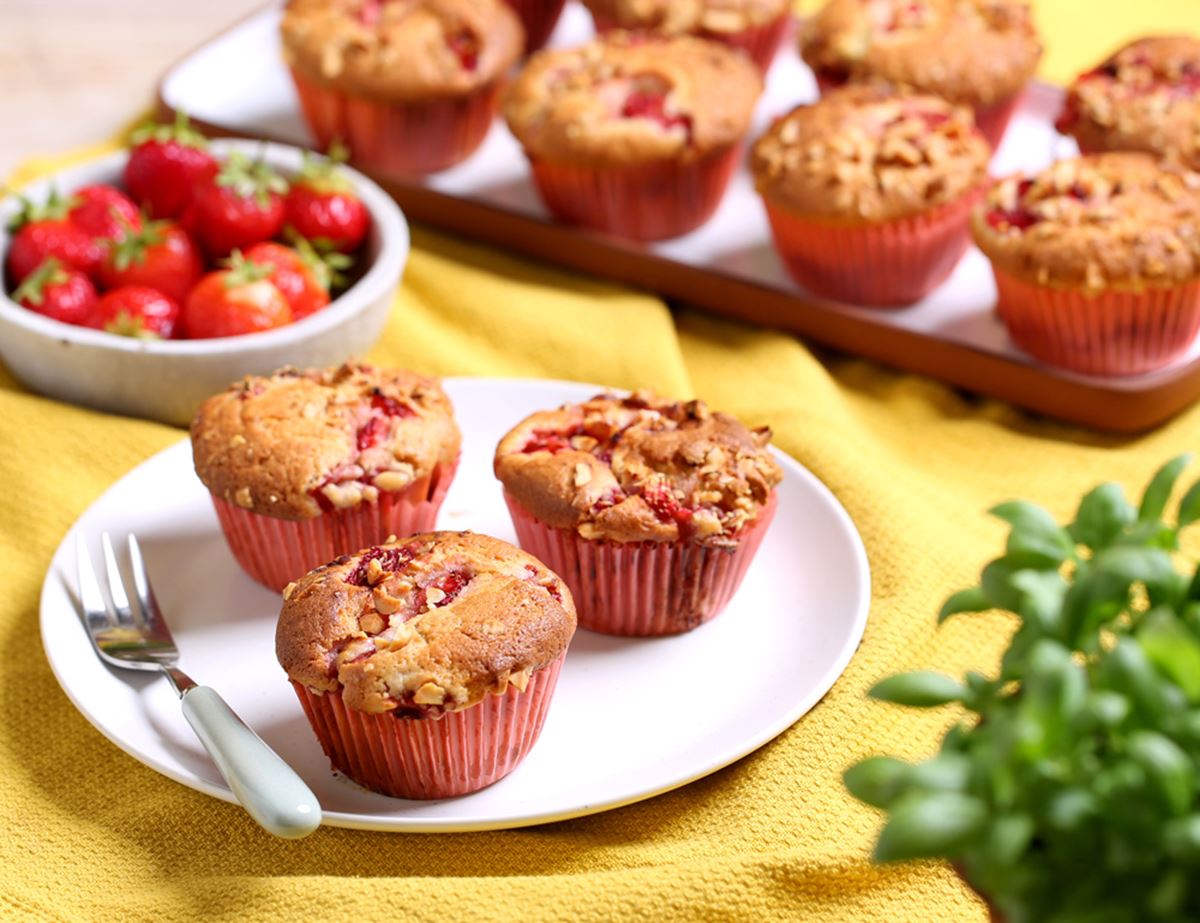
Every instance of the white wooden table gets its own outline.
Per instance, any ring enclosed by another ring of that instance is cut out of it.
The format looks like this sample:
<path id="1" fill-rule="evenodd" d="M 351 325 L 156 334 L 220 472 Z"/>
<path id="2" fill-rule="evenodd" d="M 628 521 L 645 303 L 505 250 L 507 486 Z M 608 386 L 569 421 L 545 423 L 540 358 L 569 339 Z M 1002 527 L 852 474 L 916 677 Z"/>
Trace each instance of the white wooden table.
<path id="1" fill-rule="evenodd" d="M 263 0 L 5 0 L 0 2 L 0 182 L 21 160 L 38 154 L 53 153 L 106 138 L 149 108 L 159 75 L 179 56 L 261 4 Z"/>

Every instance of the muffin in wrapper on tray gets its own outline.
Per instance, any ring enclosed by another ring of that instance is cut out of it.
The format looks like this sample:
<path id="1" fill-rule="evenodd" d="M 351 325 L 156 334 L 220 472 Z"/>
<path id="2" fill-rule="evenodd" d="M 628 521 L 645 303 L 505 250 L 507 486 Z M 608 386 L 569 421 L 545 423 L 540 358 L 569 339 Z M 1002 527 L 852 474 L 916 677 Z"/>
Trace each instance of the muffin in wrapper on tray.
<path id="1" fill-rule="evenodd" d="M 1018 0 L 830 0 L 802 26 L 799 49 L 804 60 L 813 70 L 822 93 L 849 83 L 883 81 L 973 108 L 976 123 L 994 150 L 998 147 L 1043 51 L 1027 4 Z"/>
<path id="2" fill-rule="evenodd" d="M 675 0 L 583 0 L 593 17 L 597 31 L 601 33 L 617 29 L 666 35 L 690 35 L 723 43 L 746 53 L 764 72 L 768 69 L 792 20 L 792 0 L 700 0 L 680 3 Z"/>
<path id="3" fill-rule="evenodd" d="M 558 22 L 566 0 L 505 0 L 521 19 L 525 34 L 525 50 L 527 54 L 538 50 L 546 43 Z"/>
<path id="4" fill-rule="evenodd" d="M 881 85 L 859 85 L 838 90 L 775 121 L 753 149 L 752 170 L 769 219 L 777 252 L 796 281 L 817 295 L 859 305 L 900 306 L 919 300 L 948 276 L 969 246 L 969 213 L 987 184 L 988 144 L 974 127 L 970 110 L 931 96 L 892 91 Z"/>
<path id="5" fill-rule="evenodd" d="M 276 653 L 333 768 L 371 790 L 399 798 L 430 799 L 460 796 L 483 788 L 506 776 L 523 760 L 539 736 L 575 626 L 572 596 L 562 581 L 535 558 L 500 540 L 472 533 L 432 532 L 374 546 L 319 567 L 286 588 L 276 634 Z"/>
<path id="6" fill-rule="evenodd" d="M 526 38 L 518 16 L 504 0 L 413 0 L 401 3 L 378 0 L 289 0 L 281 21 L 282 46 L 306 122 L 322 149 L 338 140 L 349 148 L 354 165 L 383 176 L 405 176 L 440 171 L 465 159 L 482 143 L 491 126 L 505 74 L 521 56 Z"/>
<path id="7" fill-rule="evenodd" d="M 672 402 L 641 392 L 625 398 L 605 394 L 583 403 L 532 414 L 507 434 L 498 445 L 494 463 L 522 547 L 543 561 L 571 587 L 581 627 L 615 635 L 648 636 L 678 634 L 695 628 L 722 612 L 737 590 L 772 520 L 781 471 L 768 449 L 769 429 L 751 430 L 729 415 L 711 412 L 701 401 Z"/>
<path id="8" fill-rule="evenodd" d="M 286 368 L 268 377 L 247 377 L 204 403 L 191 426 L 194 463 L 199 478 L 209 490 L 222 530 L 237 561 L 252 578 L 276 591 L 332 558 L 388 539 L 431 530 L 456 470 L 461 440 L 450 403 L 437 381 L 409 371 L 377 369 L 359 363 L 307 371 Z"/>
<path id="9" fill-rule="evenodd" d="M 1083 154 L 1110 151 L 1140 151 L 1176 161 L 1193 169 L 1200 169 L 1200 50 L 1200 39 L 1183 35 L 1148 37 L 1129 43 L 1093 69 L 1079 76 L 1070 88 L 1056 126 L 1060 132 L 1075 137 Z"/>
<path id="10" fill-rule="evenodd" d="M 642 242 L 677 237 L 703 224 L 718 207 L 741 153 L 741 146 L 762 87 L 762 76 L 746 57 L 722 45 L 700 39 L 613 32 L 577 49 L 542 51 L 533 57 L 506 93 L 503 106 L 504 117 L 529 158 L 534 181 L 545 206 L 561 221 Z"/>
<path id="11" fill-rule="evenodd" d="M 992 263 L 998 291 L 997 312 L 1015 343 L 1041 362 L 1071 371 L 1102 376 L 1136 375 L 1163 367 L 1186 352 L 1200 330 L 1200 175 L 1140 153 L 1106 153 L 1058 162 L 1035 177 L 1011 176 L 996 184 L 971 217 L 974 240 Z"/>

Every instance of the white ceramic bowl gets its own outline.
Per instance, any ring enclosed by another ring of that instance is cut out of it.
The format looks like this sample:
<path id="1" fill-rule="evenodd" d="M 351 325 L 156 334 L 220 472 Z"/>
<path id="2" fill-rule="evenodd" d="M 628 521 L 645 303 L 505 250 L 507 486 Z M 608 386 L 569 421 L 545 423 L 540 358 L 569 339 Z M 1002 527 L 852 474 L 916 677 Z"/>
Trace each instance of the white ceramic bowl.
<path id="1" fill-rule="evenodd" d="M 182 425 L 189 423 L 201 401 L 247 374 L 264 374 L 287 364 L 303 367 L 333 365 L 366 351 L 380 335 L 409 254 L 409 229 L 402 212 L 381 188 L 357 171 L 343 167 L 370 213 L 373 224 L 362 256 L 369 268 L 354 285 L 324 309 L 293 324 L 270 331 L 230 338 L 170 341 L 136 340 L 59 322 L 27 310 L 0 292 L 0 360 L 29 389 L 54 398 L 107 411 Z M 35 202 L 43 202 L 54 184 L 64 194 L 91 183 L 119 183 L 127 154 L 119 151 L 30 184 L 20 191 Z M 211 148 L 220 156 L 236 149 L 263 160 L 285 175 L 295 174 L 301 167 L 301 149 L 285 145 L 229 139 L 214 141 Z M 0 208 L 0 227 L 6 227 L 20 205 L 12 196 Z M 0 229 L 0 259 L 6 256 L 11 234 Z"/>

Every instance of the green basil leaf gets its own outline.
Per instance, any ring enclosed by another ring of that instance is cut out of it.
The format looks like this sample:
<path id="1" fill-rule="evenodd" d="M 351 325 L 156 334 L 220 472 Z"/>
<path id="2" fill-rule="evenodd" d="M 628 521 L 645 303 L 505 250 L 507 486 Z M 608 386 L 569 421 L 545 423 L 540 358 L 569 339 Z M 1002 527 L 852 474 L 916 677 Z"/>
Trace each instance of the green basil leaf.
<path id="1" fill-rule="evenodd" d="M 1012 527 L 1007 543 L 1008 554 L 1026 554 L 1043 557 L 1048 563 L 1059 564 L 1073 553 L 1073 542 L 1068 533 L 1059 526 L 1049 512 L 1037 505 L 1023 501 L 1010 501 L 992 508 L 989 513 L 1010 523 Z"/>
<path id="2" fill-rule="evenodd" d="M 850 793 L 859 800 L 878 808 L 886 808 L 907 789 L 912 766 L 902 761 L 888 756 L 877 756 L 866 759 L 846 770 L 843 775 L 843 781 Z"/>
<path id="3" fill-rule="evenodd" d="M 1142 522 L 1161 520 L 1171 493 L 1180 475 L 1192 458 L 1191 454 L 1183 454 L 1169 461 L 1157 471 L 1144 493 L 1138 512 L 1138 520 Z"/>
<path id="4" fill-rule="evenodd" d="M 1141 730 L 1130 735 L 1128 743 L 1130 756 L 1142 767 L 1172 813 L 1178 815 L 1184 815 L 1191 806 L 1196 782 L 1196 768 L 1188 754 L 1170 739 L 1157 731 Z"/>
<path id="5" fill-rule="evenodd" d="M 1127 500 L 1121 488 L 1117 484 L 1107 483 L 1095 488 L 1083 497 L 1077 512 L 1075 522 L 1067 528 L 1075 540 L 1097 550 L 1106 547 L 1129 525 L 1135 521 L 1136 513 Z"/>
<path id="6" fill-rule="evenodd" d="M 1035 571 L 1025 570 L 1012 575 L 1009 582 L 1023 595 L 1018 610 L 1024 620 L 1034 622 L 1042 633 L 1056 636 L 1060 634 L 1063 618 L 1063 603 L 1068 587 L 1067 583 L 1057 571 Z"/>
<path id="7" fill-rule="evenodd" d="M 1057 572 L 1059 565 L 1040 555 L 1021 552 L 1007 555 L 991 562 L 981 572 L 981 588 L 984 594 L 991 602 L 994 608 L 1018 612 L 1024 599 L 1024 593 L 1012 583 L 1013 576 L 1024 571 L 1044 571 Z"/>
<path id="8" fill-rule="evenodd" d="M 1045 816 L 1047 824 L 1053 829 L 1063 832 L 1070 832 L 1080 829 L 1086 822 L 1099 814 L 1100 807 L 1096 797 L 1093 793 L 1082 787 L 1067 787 L 1053 793 L 1045 805 Z"/>
<path id="9" fill-rule="evenodd" d="M 1178 685 L 1192 705 L 1200 701 L 1200 639 L 1180 621 L 1174 613 L 1165 607 L 1155 607 L 1143 618 L 1137 630 L 1137 638 L 1148 659 L 1163 673 Z"/>
<path id="10" fill-rule="evenodd" d="M 1006 865 L 1014 865 L 1027 850 L 1032 840 L 1035 830 L 1033 818 L 1026 814 L 1007 814 L 995 818 L 991 823 L 986 835 L 985 843 L 988 857 L 991 861 Z"/>
<path id="11" fill-rule="evenodd" d="M 887 823 L 881 833 L 874 852 L 875 859 L 880 862 L 904 861 L 918 858 L 953 857 L 985 829 L 988 814 L 984 804 L 977 799 L 960 793 L 938 792 L 907 795 L 893 806 Z"/>
<path id="12" fill-rule="evenodd" d="M 1119 638 L 1102 662 L 1101 669 L 1108 687 L 1124 694 L 1156 724 L 1165 711 L 1166 705 L 1161 683 L 1154 667 L 1140 646 L 1130 638 Z"/>
<path id="13" fill-rule="evenodd" d="M 1200 518 L 1200 481 L 1197 481 L 1185 494 L 1180 503 L 1178 517 L 1178 524 L 1180 528 L 1191 524 Z"/>
<path id="14" fill-rule="evenodd" d="M 1181 817 L 1173 818 L 1165 825 L 1163 833 L 1163 845 L 1169 855 L 1177 859 L 1194 864 L 1200 863 L 1200 814 L 1194 813 Z"/>
<path id="15" fill-rule="evenodd" d="M 972 769 L 971 760 L 964 754 L 948 752 L 942 753 L 915 765 L 911 768 L 910 779 L 914 786 L 924 790 L 965 791 L 969 785 Z"/>
<path id="16" fill-rule="evenodd" d="M 916 671 L 889 677 L 876 684 L 868 693 L 871 697 L 884 701 L 915 707 L 932 707 L 960 701 L 967 691 L 963 684 L 943 674 L 929 671 Z"/>
<path id="17" fill-rule="evenodd" d="M 971 612 L 982 612 L 992 609 L 993 605 L 980 587 L 973 587 L 953 593 L 941 607 L 937 619 L 939 624 L 956 614 Z"/>

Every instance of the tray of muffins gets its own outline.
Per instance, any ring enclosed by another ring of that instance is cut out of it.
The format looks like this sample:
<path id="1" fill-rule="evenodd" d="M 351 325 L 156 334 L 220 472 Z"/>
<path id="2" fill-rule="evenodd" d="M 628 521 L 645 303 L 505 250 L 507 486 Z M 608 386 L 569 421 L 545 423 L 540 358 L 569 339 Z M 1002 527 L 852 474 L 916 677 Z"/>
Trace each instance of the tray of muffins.
<path id="1" fill-rule="evenodd" d="M 1068 93 L 1032 80 L 1044 45 L 1023 4 L 1009 0 L 969 3 L 830 0 L 802 24 L 793 21 L 787 0 L 734 0 L 682 4 L 625 0 L 381 3 L 376 0 L 296 0 L 262 9 L 177 63 L 159 85 L 163 113 L 186 111 L 206 132 L 270 138 L 323 148 L 339 140 L 415 219 L 590 273 L 646 287 L 689 305 L 797 333 L 822 343 L 1100 430 L 1132 432 L 1161 423 L 1200 396 L 1200 238 L 1196 226 L 1197 178 L 1182 165 L 1197 165 L 1196 116 L 1200 45 L 1187 37 L 1136 41 L 1079 78 Z"/>
<path id="2" fill-rule="evenodd" d="M 106 533 L 137 533 L 158 597 L 189 670 L 217 688 L 244 720 L 297 771 L 318 797 L 327 824 L 392 831 L 451 831 L 519 826 L 593 813 L 662 793 L 722 768 L 782 733 L 820 700 L 845 668 L 864 631 L 871 590 L 863 542 L 837 499 L 797 462 L 771 446 L 768 426 L 751 427 L 705 404 L 563 382 L 469 379 L 438 381 L 409 371 L 348 364 L 244 377 L 202 403 L 187 438 L 134 469 L 86 511 L 64 538 L 46 575 L 41 606 L 42 643 L 57 679 L 78 710 L 115 744 L 162 774 L 226 801 L 235 798 L 188 728 L 169 684 L 119 675 L 96 659 L 74 609 L 76 554 Z"/>

